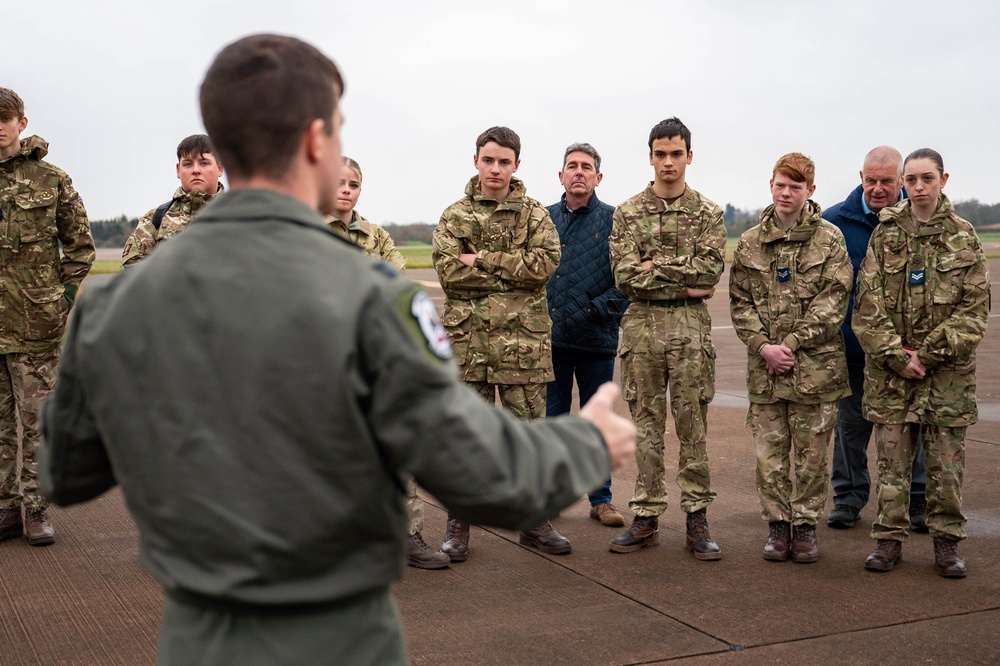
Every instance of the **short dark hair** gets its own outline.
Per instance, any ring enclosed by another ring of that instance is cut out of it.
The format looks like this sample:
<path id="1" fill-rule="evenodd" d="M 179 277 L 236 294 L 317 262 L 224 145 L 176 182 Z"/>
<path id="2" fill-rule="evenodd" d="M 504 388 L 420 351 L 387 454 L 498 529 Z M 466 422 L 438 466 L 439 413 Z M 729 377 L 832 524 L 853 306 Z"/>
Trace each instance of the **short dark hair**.
<path id="1" fill-rule="evenodd" d="M 183 157 L 199 156 L 211 153 L 214 157 L 214 150 L 210 138 L 205 134 L 194 134 L 183 139 L 177 146 L 177 158 L 179 162 Z M 221 163 L 216 155 L 216 162 L 221 165 Z"/>
<path id="2" fill-rule="evenodd" d="M 9 119 L 12 115 L 18 120 L 24 117 L 24 105 L 23 101 L 16 92 L 8 88 L 0 87 L 0 119 Z"/>
<path id="3" fill-rule="evenodd" d="M 503 147 L 509 148 L 513 150 L 515 154 L 515 162 L 519 159 L 521 144 L 519 136 L 512 130 L 506 127 L 500 126 L 494 126 L 481 133 L 476 141 L 476 155 L 478 156 L 481 148 L 487 143 L 492 141 Z"/>
<path id="4" fill-rule="evenodd" d="M 226 46 L 216 57 L 206 74 L 200 90 L 200 103 L 203 121 L 219 158 L 224 161 L 231 175 L 241 178 L 257 175 L 278 179 L 285 175 L 298 149 L 302 134 L 313 121 L 320 119 L 326 123 L 326 132 L 333 133 L 331 120 L 344 87 L 342 78 L 335 64 L 315 47 L 293 37 L 270 34 L 259 34 L 243 38 Z"/>
<path id="5" fill-rule="evenodd" d="M 685 143 L 687 151 L 691 151 L 691 132 L 677 117 L 672 117 L 661 121 L 654 126 L 650 132 L 648 144 L 651 152 L 654 140 L 665 138 L 672 138 L 677 136 L 681 136 Z"/>
<path id="6" fill-rule="evenodd" d="M 565 168 L 569 155 L 574 152 L 582 152 L 592 157 L 594 161 L 595 171 L 596 173 L 600 173 L 601 161 L 601 157 L 595 148 L 590 143 L 574 143 L 568 146 L 564 154 L 563 168 Z"/>
<path id="7" fill-rule="evenodd" d="M 933 161 L 939 170 L 939 175 L 944 175 L 943 157 L 936 151 L 929 148 L 921 148 L 910 153 L 906 158 L 904 162 L 904 167 L 905 169 L 905 164 L 912 160 L 925 158 Z"/>

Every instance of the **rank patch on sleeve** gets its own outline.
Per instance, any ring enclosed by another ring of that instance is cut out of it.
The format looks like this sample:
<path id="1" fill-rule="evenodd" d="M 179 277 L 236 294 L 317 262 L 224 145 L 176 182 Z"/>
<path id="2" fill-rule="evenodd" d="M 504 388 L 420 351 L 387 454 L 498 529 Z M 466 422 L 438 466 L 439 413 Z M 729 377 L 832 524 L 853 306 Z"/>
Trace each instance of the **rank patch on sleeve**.
<path id="1" fill-rule="evenodd" d="M 452 359 L 452 352 L 449 337 L 438 315 L 435 305 L 426 292 L 419 291 L 414 296 L 411 302 L 411 314 L 418 323 L 421 332 L 426 340 L 429 350 L 437 357 L 443 360 Z"/>

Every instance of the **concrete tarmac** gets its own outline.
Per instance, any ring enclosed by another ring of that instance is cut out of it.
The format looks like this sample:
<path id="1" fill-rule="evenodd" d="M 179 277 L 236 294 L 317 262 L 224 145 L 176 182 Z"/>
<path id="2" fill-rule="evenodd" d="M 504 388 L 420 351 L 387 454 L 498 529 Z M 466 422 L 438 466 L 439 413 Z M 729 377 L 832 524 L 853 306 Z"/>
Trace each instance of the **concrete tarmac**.
<path id="1" fill-rule="evenodd" d="M 1000 662 L 1000 363 L 1000 306 L 995 298 L 988 333 L 978 351 L 980 422 L 968 430 L 964 504 L 969 538 L 960 547 L 970 569 L 967 579 L 947 580 L 936 576 L 930 536 L 914 534 L 904 546 L 904 561 L 888 574 L 867 573 L 862 564 L 875 543 L 867 534 L 875 512 L 874 493 L 853 530 L 832 530 L 822 521 L 818 529 L 821 558 L 816 564 L 773 563 L 760 557 L 768 526 L 760 517 L 750 433 L 746 425 L 745 349 L 731 328 L 725 275 L 711 306 L 717 350 L 717 394 L 709 412 L 709 449 L 713 487 L 719 496 L 707 512 L 713 536 L 723 549 L 722 561 L 699 562 L 684 549 L 684 517 L 678 507 L 676 486 L 671 486 L 670 505 L 660 522 L 660 545 L 628 554 L 609 553 L 608 543 L 622 528 L 606 528 L 588 517 L 588 503 L 583 497 L 552 522 L 573 544 L 572 554 L 553 557 L 519 545 L 516 532 L 474 526 L 468 560 L 437 572 L 409 568 L 395 589 L 413 664 L 756 664 L 775 663 L 862 664 L 995 664 Z M 137 563 L 137 533 L 117 489 L 86 505 L 50 511 L 58 534 L 55 546 L 30 549 L 22 539 L 0 543 L 0 665 L 69 664 L 143 664 L 154 663 L 162 592 Z M 613 473 L 614 504 L 626 515 L 636 473 L 634 462 Z M 425 541 L 437 545 L 443 540 L 446 511 L 426 494 Z M 442 295 L 432 270 L 413 270 L 408 276 L 424 285 L 440 305 Z M 669 422 L 665 441 L 668 475 L 676 473 L 677 444 Z M 1000 260 L 990 260 L 994 294 L 1000 293 Z M 628 416 L 627 406 L 621 401 L 616 410 Z M 85 286 L 109 277 L 93 276 Z M 875 477 L 873 446 L 869 465 Z"/>

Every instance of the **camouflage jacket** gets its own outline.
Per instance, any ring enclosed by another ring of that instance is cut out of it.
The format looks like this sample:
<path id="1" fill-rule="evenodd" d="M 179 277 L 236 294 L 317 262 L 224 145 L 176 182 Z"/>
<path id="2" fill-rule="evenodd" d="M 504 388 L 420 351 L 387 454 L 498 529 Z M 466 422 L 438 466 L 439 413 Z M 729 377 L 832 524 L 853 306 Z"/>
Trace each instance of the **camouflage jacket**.
<path id="1" fill-rule="evenodd" d="M 325 218 L 331 229 L 340 236 L 363 248 L 367 254 L 384 262 L 398 270 L 403 270 L 407 260 L 396 248 L 388 232 L 378 225 L 367 220 L 359 215 L 355 209 L 352 213 L 352 220 L 347 226 L 339 219 L 329 215 Z"/>
<path id="2" fill-rule="evenodd" d="M 433 262 L 445 294 L 442 320 L 451 338 L 455 357 L 465 381 L 504 384 L 524 384 L 550 382 L 554 379 L 551 356 L 551 320 L 548 312 L 545 285 L 558 266 L 560 255 L 559 237 L 546 208 L 526 195 L 523 183 L 512 177 L 510 194 L 504 202 L 497 202 L 483 195 L 476 175 L 465 188 L 466 196 L 446 209 L 433 234 Z M 471 268 L 460 261 L 459 255 L 476 253 L 474 264 Z"/>
<path id="3" fill-rule="evenodd" d="M 42 160 L 48 151 L 48 143 L 38 136 L 31 136 L 21 142 L 21 151 L 0 164 L 0 354 L 45 351 L 60 345 L 68 313 L 79 287 L 92 265 L 96 254 L 86 210 L 68 175 L 60 169 Z"/>
<path id="4" fill-rule="evenodd" d="M 618 206 L 613 216 L 613 228 L 609 243 L 612 268 L 617 288 L 635 302 L 686 300 L 688 287 L 710 289 L 718 283 L 723 272 L 726 235 L 721 208 L 691 188 L 687 188 L 679 198 L 669 205 L 654 193 L 651 182 L 646 189 Z M 640 264 L 647 260 L 652 260 L 652 269 L 644 270 Z"/>
<path id="5" fill-rule="evenodd" d="M 949 199 L 942 194 L 937 212 L 927 224 L 921 224 L 913 216 L 909 199 L 882 211 L 859 275 L 852 326 L 866 355 L 866 364 L 863 409 L 865 418 L 876 423 L 916 422 L 952 427 L 974 424 L 978 417 L 975 393 L 975 350 L 985 334 L 990 304 L 990 287 L 986 256 L 972 225 L 955 215 Z M 927 373 L 923 380 L 908 380 L 897 374 L 909 363 L 904 347 L 913 348 Z"/>
<path id="6" fill-rule="evenodd" d="M 132 265 L 147 257 L 161 243 L 184 230 L 194 216 L 218 194 L 224 192 L 224 186 L 220 182 L 215 196 L 196 191 L 188 192 L 179 187 L 174 192 L 172 204 L 163 216 L 159 229 L 154 226 L 153 219 L 156 208 L 147 212 L 141 219 L 136 228 L 127 240 L 122 254 L 122 266 Z"/>
<path id="7" fill-rule="evenodd" d="M 749 400 L 754 403 L 772 403 L 780 400 L 808 404 L 832 401 L 850 394 L 843 337 L 840 327 L 845 318 L 853 277 L 853 269 L 842 232 L 832 224 L 822 219 L 820 206 L 808 200 L 797 223 L 786 231 L 781 228 L 772 204 L 761 212 L 760 223 L 742 234 L 734 255 L 729 287 L 731 315 L 736 333 L 748 348 L 747 382 Z M 783 344 L 796 352 L 792 370 L 779 375 L 770 375 L 759 351 L 763 344 Z"/>

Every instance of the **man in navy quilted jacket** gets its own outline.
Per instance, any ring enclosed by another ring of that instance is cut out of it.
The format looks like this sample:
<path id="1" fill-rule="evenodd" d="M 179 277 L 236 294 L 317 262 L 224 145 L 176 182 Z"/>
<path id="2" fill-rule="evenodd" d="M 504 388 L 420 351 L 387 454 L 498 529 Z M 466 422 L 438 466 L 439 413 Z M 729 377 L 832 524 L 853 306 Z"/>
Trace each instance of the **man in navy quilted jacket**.
<path id="1" fill-rule="evenodd" d="M 589 143 L 574 143 L 566 149 L 559 178 L 566 191 L 559 202 L 547 207 L 559 235 L 562 254 L 559 267 L 547 284 L 547 296 L 552 325 L 552 355 L 555 379 L 547 385 L 546 416 L 554 416 L 571 412 L 574 376 L 579 390 L 581 406 L 586 403 L 602 383 L 612 381 L 617 350 L 619 321 L 630 301 L 616 288 L 610 266 L 608 241 L 611 232 L 614 207 L 600 201 L 594 192 L 602 179 L 600 154 Z M 602 487 L 589 494 L 592 518 L 608 526 L 624 526 L 624 516 L 612 505 L 611 480 L 609 476 Z"/>

